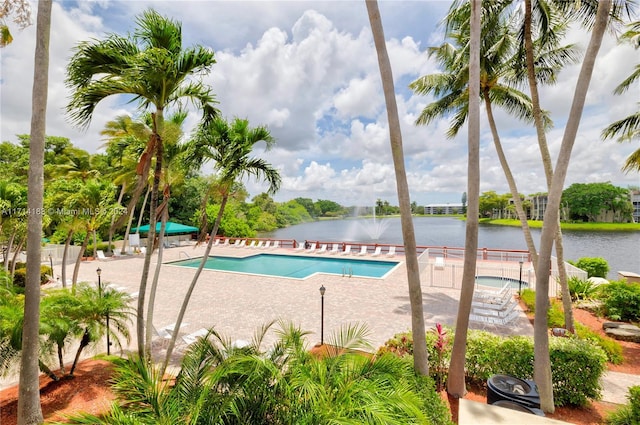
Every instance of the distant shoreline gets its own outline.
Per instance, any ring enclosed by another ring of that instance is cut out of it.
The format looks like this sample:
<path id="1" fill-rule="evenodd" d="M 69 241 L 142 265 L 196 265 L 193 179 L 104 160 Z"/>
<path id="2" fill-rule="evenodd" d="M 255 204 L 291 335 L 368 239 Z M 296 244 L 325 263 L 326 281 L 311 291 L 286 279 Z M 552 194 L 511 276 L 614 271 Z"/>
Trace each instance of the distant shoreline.
<path id="1" fill-rule="evenodd" d="M 589 231 L 598 232 L 596 231 L 609 232 L 640 232 L 640 223 L 575 223 L 561 222 L 561 229 L 564 230 Z M 486 224 L 499 225 L 504 226 L 521 227 L 521 224 L 519 220 L 511 219 L 481 219 L 479 223 Z M 543 221 L 538 221 L 528 220 L 528 224 L 530 228 L 542 228 Z"/>

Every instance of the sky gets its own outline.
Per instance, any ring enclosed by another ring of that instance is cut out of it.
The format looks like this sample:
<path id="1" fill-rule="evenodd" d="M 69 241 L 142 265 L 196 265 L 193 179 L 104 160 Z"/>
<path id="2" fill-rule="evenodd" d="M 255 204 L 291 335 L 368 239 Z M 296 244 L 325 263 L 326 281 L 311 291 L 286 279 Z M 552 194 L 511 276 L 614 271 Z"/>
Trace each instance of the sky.
<path id="1" fill-rule="evenodd" d="M 247 118 L 252 126 L 267 125 L 277 144 L 267 152 L 260 143 L 254 153 L 280 170 L 283 185 L 273 199 L 282 202 L 299 197 L 332 200 L 344 205 L 373 205 L 379 198 L 398 206 L 394 168 L 392 162 L 387 119 L 378 65 L 364 1 L 139 1 L 83 0 L 79 1 L 54 1 L 51 34 L 47 135 L 68 137 L 72 143 L 92 153 L 100 152 L 105 141 L 99 133 L 107 122 L 123 114 L 137 115 L 136 107 L 121 97 L 111 97 L 99 103 L 90 126 L 83 130 L 73 127 L 64 112 L 70 94 L 64 83 L 66 66 L 75 46 L 81 41 L 104 38 L 109 32 L 125 35 L 134 31 L 136 16 L 149 7 L 182 23 L 184 46 L 199 44 L 214 50 L 217 62 L 203 81 L 213 89 L 222 115 L 228 119 Z M 435 60 L 428 57 L 427 48 L 443 43 L 441 21 L 451 3 L 444 1 L 380 0 L 379 5 L 394 79 L 411 200 L 419 204 L 460 203 L 467 186 L 467 137 L 466 126 L 454 140 L 444 136 L 450 124 L 446 116 L 426 126 L 414 125 L 421 110 L 435 99 L 413 94 L 407 85 L 421 76 L 440 72 Z M 639 144 L 600 140 L 602 128 L 638 110 L 639 86 L 618 97 L 612 92 L 640 60 L 640 52 L 619 43 L 608 33 L 600 51 L 565 184 L 607 182 L 623 187 L 640 185 L 639 174 L 620 172 L 625 159 Z M 14 42 L 0 51 L 0 140 L 17 142 L 16 135 L 29 133 L 36 24 L 22 30 L 13 27 Z M 546 193 L 546 184 L 534 127 L 496 109 L 497 127 L 520 194 Z M 556 85 L 540 89 L 542 107 L 550 113 L 555 127 L 546 135 L 554 161 L 560 145 L 580 65 L 564 68 Z M 481 109 L 481 191 L 510 192 L 495 152 L 485 110 Z M 590 35 L 579 28 L 572 28 L 566 40 L 585 49 Z M 249 179 L 245 184 L 252 197 L 267 190 L 265 183 Z M 193 110 L 184 126 L 188 136 L 201 116 Z"/>

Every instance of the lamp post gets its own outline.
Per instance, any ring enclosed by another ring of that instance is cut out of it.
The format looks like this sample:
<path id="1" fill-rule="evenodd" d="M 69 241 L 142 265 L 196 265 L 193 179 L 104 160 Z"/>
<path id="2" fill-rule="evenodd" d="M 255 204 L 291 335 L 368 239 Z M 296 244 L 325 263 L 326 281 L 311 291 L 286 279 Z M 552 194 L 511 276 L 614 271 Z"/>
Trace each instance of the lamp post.
<path id="1" fill-rule="evenodd" d="M 50 262 L 51 274 L 51 278 L 54 279 L 53 263 L 51 253 L 49 253 L 48 257 Z"/>
<path id="2" fill-rule="evenodd" d="M 324 343 L 324 296 L 326 289 L 323 285 L 319 288 L 319 289 L 321 296 L 321 340 L 320 344 L 323 345 Z"/>
<path id="3" fill-rule="evenodd" d="M 519 296 L 521 295 L 522 277 L 523 260 L 520 260 L 519 263 L 519 290 L 518 294 Z"/>
<path id="4" fill-rule="evenodd" d="M 106 334 L 107 340 L 107 354 L 110 355 L 110 348 L 111 344 L 110 339 L 109 313 L 109 312 L 107 308 L 106 315 L 106 324 L 107 330 Z M 101 277 L 101 273 L 102 271 L 99 267 L 96 271 L 98 277 L 98 281 L 99 297 L 102 298 L 103 292 L 102 293 Z"/>

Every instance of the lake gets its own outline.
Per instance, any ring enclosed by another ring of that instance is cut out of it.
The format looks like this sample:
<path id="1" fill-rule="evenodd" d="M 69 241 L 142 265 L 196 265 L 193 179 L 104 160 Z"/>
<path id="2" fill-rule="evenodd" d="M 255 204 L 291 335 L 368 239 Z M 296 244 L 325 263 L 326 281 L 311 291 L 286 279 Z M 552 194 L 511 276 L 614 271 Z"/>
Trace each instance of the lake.
<path id="1" fill-rule="evenodd" d="M 403 245 L 400 218 L 329 220 L 306 223 L 262 234 L 259 236 L 283 239 L 338 241 L 345 241 L 392 244 Z M 640 273 L 640 232 L 608 232 L 564 231 L 563 236 L 566 259 L 575 261 L 583 257 L 603 257 L 610 265 L 609 279 L 616 279 L 618 270 Z M 428 246 L 464 247 L 465 233 L 465 221 L 450 217 L 413 217 L 417 246 Z M 479 228 L 479 248 L 498 249 L 527 249 L 521 229 L 516 227 L 481 224 Z M 531 229 L 536 246 L 539 246 L 540 229 Z"/>

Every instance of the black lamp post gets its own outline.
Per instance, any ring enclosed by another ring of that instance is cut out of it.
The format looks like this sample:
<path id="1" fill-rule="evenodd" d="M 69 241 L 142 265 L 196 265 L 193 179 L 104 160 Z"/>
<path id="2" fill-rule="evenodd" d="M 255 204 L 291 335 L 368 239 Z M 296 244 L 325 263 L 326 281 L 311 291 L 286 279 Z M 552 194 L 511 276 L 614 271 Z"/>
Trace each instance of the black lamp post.
<path id="1" fill-rule="evenodd" d="M 520 297 L 521 293 L 522 279 L 522 274 L 523 262 L 521 259 L 519 262 L 519 290 L 518 294 Z"/>
<path id="2" fill-rule="evenodd" d="M 323 285 L 319 288 L 319 289 L 321 296 L 321 340 L 320 344 L 323 345 L 324 341 L 324 296 L 326 289 Z"/>
<path id="3" fill-rule="evenodd" d="M 110 338 L 109 312 L 107 308 L 106 315 L 106 324 L 107 330 L 106 334 L 107 340 L 107 354 L 110 355 L 110 345 L 111 347 Z M 101 277 L 101 273 L 102 271 L 99 267 L 96 271 L 98 277 L 98 281 L 99 297 L 102 298 L 103 292 L 102 293 Z"/>
<path id="4" fill-rule="evenodd" d="M 53 263 L 51 254 L 50 252 L 48 256 L 50 262 L 51 272 L 51 276 L 53 280 L 54 278 Z"/>

